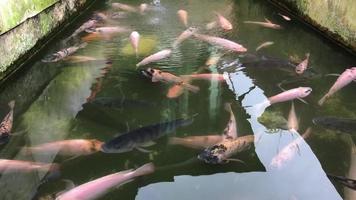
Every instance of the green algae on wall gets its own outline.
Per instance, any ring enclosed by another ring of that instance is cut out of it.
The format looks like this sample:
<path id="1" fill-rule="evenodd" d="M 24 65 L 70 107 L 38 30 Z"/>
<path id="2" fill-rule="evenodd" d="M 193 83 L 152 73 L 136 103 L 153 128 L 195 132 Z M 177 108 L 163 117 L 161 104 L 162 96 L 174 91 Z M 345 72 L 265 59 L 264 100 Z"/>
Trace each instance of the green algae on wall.
<path id="1" fill-rule="evenodd" d="M 59 1 L 60 0 L 15 0 L 17 1 L 11 0 L 3 0 L 1 1 L 0 2 L 0 34 L 1 34 L 13 28 L 23 22 L 27 19 L 38 14 L 39 13 L 50 6 Z"/>
<path id="2" fill-rule="evenodd" d="M 314 26 L 333 39 L 337 41 L 350 49 L 354 52 L 356 52 L 356 0 L 269 0 L 276 4 L 289 9 L 295 14 L 300 16 L 309 23 Z"/>

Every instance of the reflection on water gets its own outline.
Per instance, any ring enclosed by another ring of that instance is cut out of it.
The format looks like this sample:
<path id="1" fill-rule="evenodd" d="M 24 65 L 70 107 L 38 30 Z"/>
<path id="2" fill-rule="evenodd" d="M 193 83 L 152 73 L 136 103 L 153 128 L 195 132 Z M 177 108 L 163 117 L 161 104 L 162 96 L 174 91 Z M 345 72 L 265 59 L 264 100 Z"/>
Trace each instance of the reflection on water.
<path id="1" fill-rule="evenodd" d="M 339 73 L 355 62 L 354 57 L 344 54 L 342 50 L 328 43 L 294 20 L 287 22 L 280 17 L 277 10 L 266 2 L 261 0 L 224 1 L 206 0 L 183 1 L 173 0 L 147 2 L 154 8 L 144 15 L 111 9 L 111 2 L 99 2 L 94 10 L 116 17 L 105 22 L 103 26 L 119 26 L 139 32 L 141 39 L 137 58 L 130 44 L 129 33 L 103 35 L 83 32 L 76 38 L 67 39 L 70 35 L 93 15 L 92 11 L 65 33 L 17 77 L 10 83 L 2 87 L 0 99 L 0 113 L 3 117 L 8 111 L 7 102 L 16 99 L 14 130 L 26 132 L 11 138 L 9 143 L 1 147 L 0 159 L 13 159 L 60 164 L 60 173 L 49 173 L 45 171 L 10 174 L 3 174 L 0 179 L 0 199 L 35 199 L 62 191 L 70 180 L 79 185 L 112 173 L 136 167 L 151 161 L 156 165 L 156 173 L 138 179 L 108 193 L 103 199 L 212 199 L 342 199 L 344 189 L 334 181 L 335 188 L 326 176 L 325 172 L 338 175 L 349 173 L 354 179 L 354 149 L 350 148 L 350 137 L 312 125 L 313 117 L 330 115 L 356 119 L 356 106 L 353 101 L 356 97 L 352 84 L 336 94 L 321 108 L 317 106 L 317 102 L 333 83 L 336 78 L 323 76 L 330 73 Z M 49 154 L 24 151 L 21 147 L 31 147 L 49 142 L 73 139 L 94 139 L 107 142 L 116 136 L 138 128 L 195 115 L 194 122 L 188 126 L 178 128 L 168 135 L 177 137 L 209 135 L 219 139 L 231 115 L 224 108 L 225 103 L 231 103 L 237 123 L 238 133 L 243 136 L 255 134 L 254 146 L 232 157 L 245 162 L 231 162 L 219 165 L 209 165 L 197 159 L 199 150 L 169 144 L 169 137 L 162 137 L 146 148 L 149 152 L 144 153 L 135 149 L 127 153 L 109 154 L 98 152 L 93 154 L 66 158 L 53 151 Z M 231 53 L 192 38 L 187 39 L 172 51 L 172 56 L 147 66 L 178 75 L 187 75 L 195 73 L 222 73 L 228 84 L 210 80 L 192 80 L 191 84 L 199 87 L 200 91 L 196 93 L 184 91 L 178 98 L 166 98 L 171 86 L 164 83 L 153 83 L 136 69 L 136 64 L 146 56 L 170 47 L 180 33 L 186 29 L 177 18 L 178 9 L 188 10 L 188 22 L 205 34 L 227 38 L 241 44 L 249 50 L 246 54 Z M 281 130 L 285 125 L 291 103 L 267 104 L 267 97 L 280 93 L 282 88 L 289 89 L 301 86 L 313 87 L 313 92 L 305 99 L 308 105 L 296 100 L 294 102 L 299 121 L 300 132 Z M 84 41 L 88 42 L 87 46 L 73 53 L 72 57 L 53 63 L 41 63 L 41 59 L 62 49 L 80 45 Z M 228 33 L 216 28 L 205 30 L 205 25 L 215 18 L 213 10 L 218 11 L 232 22 L 234 29 Z M 300 76 L 295 75 L 295 64 L 288 60 L 290 56 L 303 58 L 306 52 L 310 52 L 310 69 Z M 243 23 L 243 21 L 262 21 L 265 17 L 283 26 L 284 30 L 275 30 Z M 265 41 L 274 41 L 272 45 L 255 52 L 256 47 Z M 119 1 L 132 5 L 139 5 L 143 1 Z M 313 128 L 310 136 L 301 136 L 309 127 Z M 348 190 L 344 196 L 351 199 L 353 194 Z"/>

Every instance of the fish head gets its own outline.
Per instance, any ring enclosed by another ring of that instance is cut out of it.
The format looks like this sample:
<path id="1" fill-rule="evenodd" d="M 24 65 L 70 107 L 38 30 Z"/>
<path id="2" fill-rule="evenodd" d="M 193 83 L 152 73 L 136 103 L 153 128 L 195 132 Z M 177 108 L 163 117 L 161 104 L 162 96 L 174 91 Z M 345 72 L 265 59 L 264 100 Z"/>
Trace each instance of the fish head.
<path id="1" fill-rule="evenodd" d="M 312 88 L 308 87 L 301 87 L 297 88 L 299 89 L 299 98 L 303 98 L 307 96 L 312 92 Z"/>
<path id="2" fill-rule="evenodd" d="M 101 146 L 101 151 L 105 153 L 122 153 L 127 152 L 133 149 L 134 147 L 132 143 L 130 141 L 116 138 L 112 140 L 104 143 Z"/>
<path id="3" fill-rule="evenodd" d="M 216 145 L 215 145 L 206 149 L 198 155 L 198 159 L 210 164 L 219 164 L 224 162 L 224 152 L 226 151 L 226 147 L 224 145 L 220 144 Z"/>
<path id="4" fill-rule="evenodd" d="M 247 49 L 241 45 L 237 45 L 233 47 L 233 51 L 239 52 L 243 52 L 242 53 L 247 51 Z"/>
<path id="5" fill-rule="evenodd" d="M 93 140 L 90 140 L 91 144 L 91 149 L 89 149 L 93 152 L 96 152 L 101 150 L 102 148 L 103 142 L 95 139 L 91 139 Z"/>

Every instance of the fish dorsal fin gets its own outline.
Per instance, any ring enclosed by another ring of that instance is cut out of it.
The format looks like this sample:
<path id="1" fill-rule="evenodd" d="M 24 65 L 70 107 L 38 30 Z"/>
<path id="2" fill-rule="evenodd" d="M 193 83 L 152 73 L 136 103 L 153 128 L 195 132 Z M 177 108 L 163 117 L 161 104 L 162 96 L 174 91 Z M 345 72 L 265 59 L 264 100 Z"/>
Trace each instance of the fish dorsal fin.
<path id="1" fill-rule="evenodd" d="M 266 22 L 272 24 L 272 22 L 268 19 L 266 17 L 264 18 Z"/>

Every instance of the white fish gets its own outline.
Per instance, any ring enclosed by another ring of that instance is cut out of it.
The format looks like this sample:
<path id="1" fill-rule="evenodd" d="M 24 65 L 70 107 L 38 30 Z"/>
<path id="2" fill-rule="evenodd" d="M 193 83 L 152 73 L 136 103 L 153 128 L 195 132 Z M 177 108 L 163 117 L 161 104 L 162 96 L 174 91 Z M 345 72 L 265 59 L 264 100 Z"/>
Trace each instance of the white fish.
<path id="1" fill-rule="evenodd" d="M 274 96 L 268 98 L 270 104 L 274 104 L 276 103 L 288 101 L 296 99 L 300 99 L 305 97 L 309 95 L 312 91 L 312 88 L 308 87 L 300 87 L 292 89 L 283 92 Z"/>
<path id="2" fill-rule="evenodd" d="M 158 61 L 162 59 L 166 58 L 170 56 L 172 51 L 170 50 L 172 49 L 165 49 L 161 51 L 160 51 L 145 58 L 140 62 L 135 65 L 138 67 L 149 64 L 149 63 Z"/>
<path id="3" fill-rule="evenodd" d="M 272 169 L 280 169 L 288 162 L 293 159 L 296 154 L 297 150 L 298 152 L 298 147 L 303 140 L 310 136 L 311 132 L 311 128 L 308 128 L 304 134 L 300 137 L 294 140 L 283 148 L 277 155 L 273 157 L 269 166 Z"/>
<path id="4" fill-rule="evenodd" d="M 338 78 L 334 84 L 324 96 L 319 100 L 318 104 L 321 106 L 323 105 L 325 101 L 329 98 L 335 93 L 353 81 L 355 81 L 356 79 L 356 67 L 351 67 L 353 68 L 347 69 L 338 77 Z"/>
<path id="5" fill-rule="evenodd" d="M 148 163 L 135 170 L 128 170 L 108 175 L 91 181 L 78 186 L 58 196 L 55 200 L 93 200 L 103 196 L 111 189 L 112 189 L 130 181 L 137 177 L 153 173 L 155 169 L 153 163 Z"/>
<path id="6" fill-rule="evenodd" d="M 254 24 L 262 26 L 267 28 L 278 29 L 282 29 L 282 27 L 280 25 L 272 23 L 271 21 L 265 18 L 265 22 L 249 21 L 244 21 L 244 23 L 250 24 Z"/>
<path id="7" fill-rule="evenodd" d="M 191 27 L 189 27 L 189 28 L 182 32 L 177 38 L 174 42 L 172 46 L 173 46 L 174 49 L 176 47 L 185 40 L 192 36 L 196 31 L 198 29 Z"/>
<path id="8" fill-rule="evenodd" d="M 198 39 L 207 42 L 211 44 L 220 46 L 228 50 L 234 51 L 237 52 L 246 52 L 247 50 L 246 48 L 239 44 L 229 40 L 222 38 L 211 36 L 199 34 L 194 33 L 196 34 L 192 34 Z"/>
<path id="9" fill-rule="evenodd" d="M 279 15 L 284 19 L 287 21 L 291 21 L 291 18 L 285 15 L 283 15 L 280 13 L 277 14 Z"/>
<path id="10" fill-rule="evenodd" d="M 223 16 L 217 12 L 214 13 L 217 15 L 217 21 L 220 27 L 225 30 L 228 31 L 232 30 L 233 29 L 233 25 Z"/>
<path id="11" fill-rule="evenodd" d="M 90 30 L 86 30 L 89 32 L 94 32 L 104 34 L 109 34 L 122 33 L 126 33 L 130 31 L 131 30 L 125 27 L 111 26 L 113 27 L 101 27 Z"/>
<path id="12" fill-rule="evenodd" d="M 274 44 L 274 42 L 270 41 L 266 41 L 268 42 L 265 42 L 260 45 L 256 48 L 256 52 L 257 51 L 263 48 L 270 46 Z"/>
<path id="13" fill-rule="evenodd" d="M 177 13 L 178 16 L 181 22 L 182 22 L 185 27 L 188 27 L 188 12 L 184 10 L 180 9 L 182 10 L 178 10 Z"/>
<path id="14" fill-rule="evenodd" d="M 138 54 L 138 51 L 140 36 L 138 32 L 134 31 L 130 34 L 130 41 L 133 48 L 137 57 Z"/>

